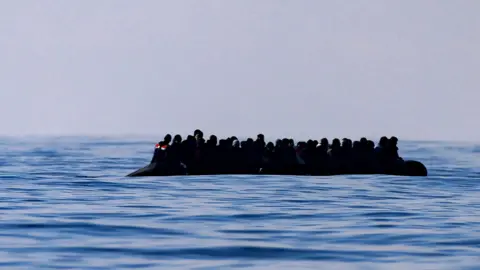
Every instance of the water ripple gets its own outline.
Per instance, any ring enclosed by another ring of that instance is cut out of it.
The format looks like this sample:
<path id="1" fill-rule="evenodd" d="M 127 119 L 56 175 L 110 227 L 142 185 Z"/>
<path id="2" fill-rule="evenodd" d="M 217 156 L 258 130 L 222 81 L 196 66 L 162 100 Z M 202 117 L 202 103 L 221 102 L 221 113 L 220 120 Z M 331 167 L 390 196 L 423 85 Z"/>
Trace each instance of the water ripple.
<path id="1" fill-rule="evenodd" d="M 343 176 L 331 177 L 247 176 L 161 177 L 138 179 L 124 178 L 126 174 L 149 161 L 152 145 L 149 141 L 100 138 L 65 137 L 33 140 L 15 139 L 0 140 L 0 208 L 2 215 L 0 226 L 0 267 L 11 269 L 225 269 L 233 268 L 274 269 L 477 269 L 480 252 L 480 221 L 477 216 L 480 205 L 480 157 L 477 145 L 430 142 L 407 142 L 400 146 L 404 156 L 420 160 L 430 167 L 429 178 L 413 178 L 393 176 Z"/>

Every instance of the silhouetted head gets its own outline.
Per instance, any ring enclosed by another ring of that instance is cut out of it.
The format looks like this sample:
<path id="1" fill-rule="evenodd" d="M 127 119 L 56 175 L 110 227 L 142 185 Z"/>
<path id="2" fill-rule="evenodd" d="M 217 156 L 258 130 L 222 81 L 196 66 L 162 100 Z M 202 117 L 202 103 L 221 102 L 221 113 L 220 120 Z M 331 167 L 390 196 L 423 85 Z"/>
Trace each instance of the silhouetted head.
<path id="1" fill-rule="evenodd" d="M 351 148 L 351 144 L 349 140 L 350 139 L 344 138 L 342 139 L 342 143 L 341 145 L 343 149 L 347 149 Z"/>
<path id="2" fill-rule="evenodd" d="M 268 142 L 266 145 L 266 149 L 269 151 L 272 151 L 274 148 L 274 144 L 272 142 Z"/>
<path id="3" fill-rule="evenodd" d="M 386 147 L 388 143 L 389 140 L 388 139 L 386 136 L 382 136 L 379 141 L 378 145 L 381 147 Z"/>
<path id="4" fill-rule="evenodd" d="M 332 148 L 337 148 L 341 146 L 340 140 L 338 138 L 334 138 L 332 142 Z"/>
<path id="5" fill-rule="evenodd" d="M 295 145 L 294 140 L 290 138 L 289 140 L 288 138 L 288 146 L 290 147 L 294 147 Z"/>
<path id="6" fill-rule="evenodd" d="M 328 146 L 329 144 L 329 142 L 327 138 L 322 138 L 320 142 L 321 145 L 324 146 Z"/>
<path id="7" fill-rule="evenodd" d="M 392 145 L 396 146 L 398 142 L 398 141 L 397 137 L 393 136 L 392 136 L 389 141 L 391 144 Z"/>
<path id="8" fill-rule="evenodd" d="M 210 144 L 214 146 L 218 145 L 217 144 L 217 137 L 215 135 L 211 135 L 209 139 L 209 144 Z"/>
<path id="9" fill-rule="evenodd" d="M 275 143 L 275 147 L 280 147 L 282 144 L 282 140 L 278 139 L 277 139 Z"/>
<path id="10" fill-rule="evenodd" d="M 194 136 L 198 141 L 198 139 L 202 139 L 203 137 L 203 132 L 200 130 L 198 129 L 194 131 Z"/>
<path id="11" fill-rule="evenodd" d="M 164 143 L 167 144 L 169 144 L 171 141 L 172 140 L 172 136 L 170 134 L 166 134 L 168 135 L 165 135 L 164 139 Z"/>
<path id="12" fill-rule="evenodd" d="M 359 150 L 361 143 L 360 141 L 354 141 L 353 144 L 353 148 L 352 146 L 353 150 Z"/>
<path id="13" fill-rule="evenodd" d="M 375 148 L 375 145 L 373 141 L 369 140 L 368 140 L 366 145 L 367 147 L 367 149 L 372 150 Z"/>
<path id="14" fill-rule="evenodd" d="M 299 149 L 305 149 L 307 147 L 307 143 L 303 141 L 298 141 L 300 142 L 297 142 L 296 148 Z"/>
<path id="15" fill-rule="evenodd" d="M 264 139 L 264 135 L 262 134 L 258 134 L 257 136 L 257 140 L 262 141 L 263 143 Z"/>
<path id="16" fill-rule="evenodd" d="M 174 136 L 173 142 L 176 143 L 180 143 L 182 142 L 182 138 L 181 135 L 177 134 Z"/>
<path id="17" fill-rule="evenodd" d="M 358 146 L 363 150 L 367 149 L 367 144 L 368 140 L 364 137 L 362 137 L 359 142 L 360 145 Z"/>
<path id="18" fill-rule="evenodd" d="M 234 148 L 239 148 L 240 146 L 240 142 L 237 140 L 233 140 L 232 145 Z"/>

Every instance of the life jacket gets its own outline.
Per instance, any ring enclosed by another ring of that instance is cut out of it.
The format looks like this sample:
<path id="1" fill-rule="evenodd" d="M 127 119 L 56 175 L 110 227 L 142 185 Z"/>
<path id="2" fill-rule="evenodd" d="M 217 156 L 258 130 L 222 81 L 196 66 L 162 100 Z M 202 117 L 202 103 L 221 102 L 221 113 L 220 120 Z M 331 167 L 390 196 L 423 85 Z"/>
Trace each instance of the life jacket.
<path id="1" fill-rule="evenodd" d="M 167 150 L 168 146 L 167 144 L 158 143 L 155 145 L 155 149 L 159 149 L 164 151 Z"/>
<path id="2" fill-rule="evenodd" d="M 155 145 L 154 153 L 152 158 L 151 163 L 164 160 L 166 156 L 166 150 L 168 147 L 169 146 L 165 144 L 161 144 L 163 143 L 161 142 Z"/>

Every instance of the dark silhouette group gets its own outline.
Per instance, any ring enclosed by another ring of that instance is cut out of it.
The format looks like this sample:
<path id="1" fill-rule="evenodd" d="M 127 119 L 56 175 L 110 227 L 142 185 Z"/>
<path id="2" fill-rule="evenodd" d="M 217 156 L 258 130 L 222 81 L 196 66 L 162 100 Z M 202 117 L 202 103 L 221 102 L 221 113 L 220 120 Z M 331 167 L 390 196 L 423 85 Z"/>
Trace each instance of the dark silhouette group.
<path id="1" fill-rule="evenodd" d="M 150 165 L 155 175 L 186 175 L 229 174 L 275 174 L 298 175 L 327 175 L 350 174 L 399 174 L 404 163 L 403 159 L 398 156 L 397 137 L 382 137 L 377 145 L 372 141 L 365 138 L 355 141 L 345 138 L 341 141 L 335 137 L 330 143 L 328 139 L 301 141 L 295 143 L 293 139 L 279 139 L 274 142 L 266 142 L 263 134 L 258 134 L 255 140 L 251 138 L 241 141 L 235 136 L 219 140 L 214 134 L 205 141 L 203 132 L 197 129 L 194 134 L 187 136 L 185 140 L 179 135 L 172 136 L 168 134 L 156 145 L 154 154 Z"/>

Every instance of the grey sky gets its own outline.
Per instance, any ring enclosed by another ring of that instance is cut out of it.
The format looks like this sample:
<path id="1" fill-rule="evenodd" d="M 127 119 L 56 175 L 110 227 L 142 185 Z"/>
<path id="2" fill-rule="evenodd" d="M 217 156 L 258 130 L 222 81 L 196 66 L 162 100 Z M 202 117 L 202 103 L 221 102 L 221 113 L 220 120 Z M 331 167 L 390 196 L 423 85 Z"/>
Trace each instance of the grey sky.
<path id="1" fill-rule="evenodd" d="M 357 1 L 283 0 L 219 1 L 95 1 L 33 1 L 1 1 L 0 9 L 0 134 L 139 134 L 190 133 L 196 128 L 201 128 L 208 134 L 252 136 L 261 131 L 269 136 L 320 137 L 347 137 L 391 135 L 412 139 L 436 139 L 475 140 L 479 139 L 480 94 L 478 90 L 480 79 L 480 1 L 381 1 L 371 0 Z"/>

